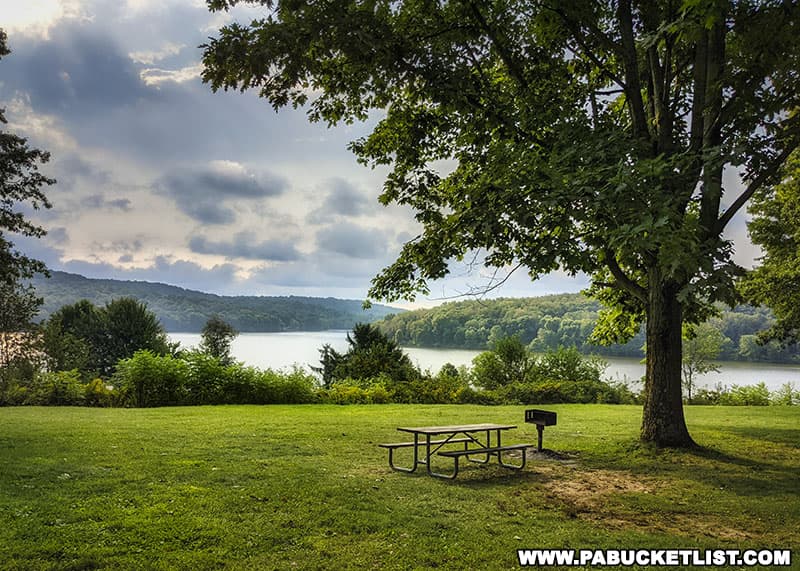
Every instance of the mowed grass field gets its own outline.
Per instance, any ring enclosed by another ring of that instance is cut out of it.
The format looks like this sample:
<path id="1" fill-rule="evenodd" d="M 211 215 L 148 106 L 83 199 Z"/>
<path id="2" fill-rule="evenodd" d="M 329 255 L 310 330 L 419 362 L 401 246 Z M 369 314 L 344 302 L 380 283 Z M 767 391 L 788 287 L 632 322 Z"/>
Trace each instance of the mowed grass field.
<path id="1" fill-rule="evenodd" d="M 793 566 L 800 569 L 800 409 L 796 407 L 687 407 L 690 432 L 704 448 L 698 452 L 658 451 L 636 445 L 641 409 L 635 406 L 563 405 L 544 407 L 558 412 L 558 425 L 545 430 L 545 447 L 559 454 L 532 460 L 522 473 L 468 463 L 454 482 L 394 472 L 387 467 L 387 452 L 376 443 L 406 440 L 396 427 L 494 422 L 519 424 L 503 442 L 536 442 L 536 428 L 523 422 L 525 407 L 385 405 L 361 406 L 230 406 L 148 409 L 0 408 L 0 569 L 518 569 L 518 548 L 608 548 L 793 549 Z"/>

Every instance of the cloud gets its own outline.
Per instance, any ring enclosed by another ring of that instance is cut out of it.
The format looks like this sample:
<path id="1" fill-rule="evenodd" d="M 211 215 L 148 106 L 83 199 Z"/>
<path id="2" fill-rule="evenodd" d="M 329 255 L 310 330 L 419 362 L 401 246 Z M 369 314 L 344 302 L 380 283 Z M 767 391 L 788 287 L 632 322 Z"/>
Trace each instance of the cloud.
<path id="1" fill-rule="evenodd" d="M 203 69 L 202 64 L 194 64 L 176 70 L 172 70 L 157 68 L 148 68 L 141 71 L 140 76 L 145 84 L 149 86 L 157 86 L 167 82 L 182 83 L 199 78 Z"/>
<path id="2" fill-rule="evenodd" d="M 81 117 L 96 114 L 98 109 L 114 109 L 133 104 L 143 99 L 155 100 L 160 96 L 157 90 L 149 88 L 140 77 L 139 69 L 113 38 L 94 26 L 71 21 L 51 30 L 49 39 L 41 41 L 24 39 L 14 51 L 4 72 L 9 84 L 27 95 L 35 111 L 51 114 L 59 113 L 67 115 L 75 122 Z"/>
<path id="3" fill-rule="evenodd" d="M 80 203 L 81 207 L 88 209 L 102 209 L 115 210 L 115 209 L 127 212 L 131 210 L 131 201 L 125 198 L 121 199 L 108 200 L 101 194 L 95 194 L 83 198 Z"/>
<path id="4" fill-rule="evenodd" d="M 144 50 L 129 52 L 128 56 L 135 62 L 150 65 L 169 57 L 177 55 L 186 47 L 185 44 L 177 44 L 170 42 L 165 42 L 160 48 L 153 50 Z"/>
<path id="5" fill-rule="evenodd" d="M 235 235 L 232 242 L 217 242 L 211 241 L 202 236 L 193 237 L 189 242 L 189 246 L 192 252 L 202 254 L 222 255 L 229 259 L 240 258 L 262 261 L 272 261 L 283 262 L 297 260 L 300 256 L 293 243 L 285 240 L 266 240 L 258 242 L 254 232 L 241 232 Z"/>
<path id="6" fill-rule="evenodd" d="M 339 178 L 334 178 L 326 181 L 325 185 L 329 189 L 319 208 L 310 212 L 307 218 L 308 222 L 318 224 L 333 220 L 337 217 L 356 217 L 368 213 L 374 204 L 366 195 L 345 179 Z"/>
<path id="7" fill-rule="evenodd" d="M 192 218 L 205 224 L 228 224 L 236 221 L 236 212 L 225 202 L 230 200 L 245 201 L 277 196 L 283 193 L 288 187 L 288 182 L 281 177 L 268 173 L 254 174 L 238 163 L 230 161 L 212 161 L 207 165 L 194 170 L 184 169 L 167 174 L 157 181 L 156 186 L 158 192 L 174 200 L 179 209 Z"/>
<path id="8" fill-rule="evenodd" d="M 323 229 L 317 233 L 317 245 L 319 250 L 323 252 L 340 254 L 349 258 L 368 259 L 382 257 L 388 250 L 389 239 L 385 232 L 377 229 L 367 229 L 351 224 L 346 225 L 336 225 Z"/>

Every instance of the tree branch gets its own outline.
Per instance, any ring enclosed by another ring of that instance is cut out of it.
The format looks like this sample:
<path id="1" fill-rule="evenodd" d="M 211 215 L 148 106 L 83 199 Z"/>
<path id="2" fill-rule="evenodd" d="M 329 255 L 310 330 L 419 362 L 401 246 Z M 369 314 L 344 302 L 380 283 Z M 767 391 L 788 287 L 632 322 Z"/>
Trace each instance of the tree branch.
<path id="1" fill-rule="evenodd" d="M 646 139 L 649 133 L 647 127 L 646 115 L 641 92 L 641 87 L 633 27 L 633 20 L 631 0 L 620 0 L 617 12 L 621 32 L 622 46 L 622 58 L 624 63 L 625 89 L 634 129 L 633 135 L 637 138 Z"/>
<path id="2" fill-rule="evenodd" d="M 479 26 L 487 35 L 493 45 L 512 76 L 523 89 L 529 89 L 529 84 L 525 76 L 522 65 L 516 59 L 510 50 L 501 42 L 496 30 L 491 26 L 474 1 L 470 1 L 469 6 Z"/>
<path id="3" fill-rule="evenodd" d="M 777 174 L 781 166 L 787 159 L 800 145 L 800 140 L 791 145 L 789 145 L 773 160 L 768 168 L 763 169 L 761 173 L 754 179 L 750 183 L 745 190 L 718 219 L 714 229 L 716 235 L 720 234 L 733 217 L 764 184 Z"/>
<path id="4" fill-rule="evenodd" d="M 616 282 L 618 289 L 621 289 L 632 295 L 643 303 L 647 304 L 647 290 L 628 277 L 619 265 L 613 252 L 608 248 L 604 250 L 605 256 L 605 262 Z"/>

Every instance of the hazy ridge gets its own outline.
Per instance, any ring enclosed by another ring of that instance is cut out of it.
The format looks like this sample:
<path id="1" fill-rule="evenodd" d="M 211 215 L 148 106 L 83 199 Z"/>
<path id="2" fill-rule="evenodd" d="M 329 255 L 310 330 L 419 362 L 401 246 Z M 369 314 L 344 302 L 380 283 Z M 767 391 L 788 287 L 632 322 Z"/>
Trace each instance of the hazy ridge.
<path id="1" fill-rule="evenodd" d="M 358 322 L 372 322 L 402 310 L 374 303 L 371 309 L 365 311 L 360 300 L 290 296 L 223 296 L 186 289 L 161 283 L 87 278 L 81 275 L 52 270 L 50 278 L 39 276 L 33 281 L 37 294 L 45 300 L 37 319 L 43 320 L 62 306 L 86 299 L 97 305 L 102 305 L 112 299 L 127 296 L 143 301 L 157 316 L 167 331 L 199 332 L 210 316 L 217 314 L 243 332 L 315 331 L 330 329 L 348 329 Z"/>

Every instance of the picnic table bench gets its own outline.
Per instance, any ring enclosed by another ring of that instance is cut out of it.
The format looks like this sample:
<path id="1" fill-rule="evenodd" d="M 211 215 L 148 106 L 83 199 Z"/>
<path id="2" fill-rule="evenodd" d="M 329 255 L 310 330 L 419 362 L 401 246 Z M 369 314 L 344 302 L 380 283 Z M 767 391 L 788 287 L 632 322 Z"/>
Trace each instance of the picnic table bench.
<path id="1" fill-rule="evenodd" d="M 415 471 L 419 465 L 424 464 L 429 475 L 442 478 L 453 479 L 458 475 L 460 458 L 465 457 L 472 462 L 486 464 L 493 457 L 497 458 L 499 464 L 508 469 L 521 470 L 526 466 L 526 450 L 537 446 L 533 444 L 522 444 L 502 445 L 501 436 L 503 431 L 518 428 L 514 425 L 484 424 L 418 427 L 399 427 L 398 431 L 414 434 L 414 442 L 403 442 L 379 444 L 378 446 L 389 449 L 389 466 L 394 470 L 410 473 Z M 432 469 L 431 459 L 435 455 L 454 459 L 453 472 L 448 474 L 439 472 Z M 413 448 L 413 460 L 411 466 L 399 466 L 394 463 L 394 450 L 407 447 Z M 511 464 L 503 460 L 503 453 L 522 450 L 522 457 L 519 464 Z M 463 449 L 441 449 L 452 444 L 464 444 Z M 473 456 L 484 456 L 484 459 L 474 459 Z M 492 445 L 492 434 L 496 442 Z"/>

